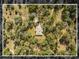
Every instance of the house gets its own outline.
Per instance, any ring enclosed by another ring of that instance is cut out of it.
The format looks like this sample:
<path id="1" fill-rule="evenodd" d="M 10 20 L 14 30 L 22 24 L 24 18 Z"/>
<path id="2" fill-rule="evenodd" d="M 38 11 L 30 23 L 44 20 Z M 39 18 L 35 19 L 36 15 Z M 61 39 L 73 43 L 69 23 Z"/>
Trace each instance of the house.
<path id="1" fill-rule="evenodd" d="M 43 33 L 43 30 L 40 23 L 36 26 L 35 32 L 36 30 L 36 35 L 43 35 L 42 31 Z"/>
<path id="2" fill-rule="evenodd" d="M 36 24 L 35 29 L 36 35 L 43 35 L 42 31 L 43 33 L 43 30 L 41 24 L 39 22 L 38 17 L 35 17 L 34 20 L 34 24 Z"/>

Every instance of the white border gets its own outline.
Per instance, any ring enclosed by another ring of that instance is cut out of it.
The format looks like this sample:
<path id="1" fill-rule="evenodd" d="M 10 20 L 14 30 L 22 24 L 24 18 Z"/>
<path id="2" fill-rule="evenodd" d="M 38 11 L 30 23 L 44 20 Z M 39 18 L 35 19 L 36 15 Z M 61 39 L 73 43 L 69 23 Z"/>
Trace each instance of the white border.
<path id="1" fill-rule="evenodd" d="M 78 52 L 78 40 L 77 42 L 78 38 L 78 35 L 77 37 L 78 31 L 78 22 L 77 24 L 78 20 L 78 11 L 77 6 L 79 5 L 75 4 L 3 4 L 2 7 L 2 56 L 11 57 L 9 56 L 14 57 L 22 57 L 20 56 L 27 57 L 60 57 L 58 56 L 63 57 L 76 57 L 78 53 L 76 55 L 4 55 L 3 52 L 4 45 L 3 42 L 4 44 L 3 35 L 3 6 L 6 5 L 76 5 L 76 51 Z"/>

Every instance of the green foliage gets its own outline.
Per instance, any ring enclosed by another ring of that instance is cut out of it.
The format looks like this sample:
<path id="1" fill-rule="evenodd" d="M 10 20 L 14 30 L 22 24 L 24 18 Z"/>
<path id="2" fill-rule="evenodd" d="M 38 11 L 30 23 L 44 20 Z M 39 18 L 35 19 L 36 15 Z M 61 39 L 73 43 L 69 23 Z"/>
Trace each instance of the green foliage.
<path id="1" fill-rule="evenodd" d="M 33 6 L 35 5 L 26 6 L 29 8 L 29 12 L 32 13 L 32 12 L 36 12 L 37 8 L 38 8 L 37 5 Z"/>
<path id="2" fill-rule="evenodd" d="M 21 17 L 18 16 L 14 18 L 16 26 L 17 25 L 19 24 L 20 26 L 22 24 L 22 20 Z"/>
<path id="3" fill-rule="evenodd" d="M 11 53 L 8 48 L 5 48 L 3 51 L 4 55 L 10 55 Z"/>
<path id="4" fill-rule="evenodd" d="M 30 44 L 36 44 L 37 42 L 37 40 L 33 37 L 32 36 L 29 40 Z"/>

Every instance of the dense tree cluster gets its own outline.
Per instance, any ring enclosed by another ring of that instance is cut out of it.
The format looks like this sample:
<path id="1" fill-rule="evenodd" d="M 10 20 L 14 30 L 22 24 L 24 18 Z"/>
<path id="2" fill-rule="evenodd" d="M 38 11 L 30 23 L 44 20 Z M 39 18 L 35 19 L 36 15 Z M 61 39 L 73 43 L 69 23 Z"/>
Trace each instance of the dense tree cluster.
<path id="1" fill-rule="evenodd" d="M 3 26 L 3 33 L 4 43 L 3 54 L 6 55 L 12 55 L 10 54 L 16 55 L 76 55 L 77 51 L 76 50 L 77 46 L 76 48 L 77 41 L 76 43 L 76 6 L 74 5 L 18 5 L 18 8 L 15 9 L 15 7 L 17 5 L 7 5 L 7 9 L 6 6 L 4 9 L 10 10 L 12 12 L 15 10 L 15 14 L 18 14 L 13 16 L 15 17 L 9 21 L 7 21 L 8 19 L 4 16 L 3 15 L 4 20 L 2 21 L 4 21 Z M 43 32 L 45 38 L 43 40 L 42 36 L 36 36 L 35 33 L 34 28 L 35 30 L 34 19 L 36 17 L 38 17 L 40 23 L 42 24 Z M 12 48 L 8 47 L 8 45 L 10 42 L 9 40 L 13 41 L 13 48 Z M 28 17 L 24 17 L 27 19 L 23 20 L 22 15 L 26 15 L 27 16 L 28 14 Z M 25 14 L 22 14 L 26 12 L 24 10 L 28 10 L 29 11 Z M 14 53 L 14 54 L 10 51 L 11 48 L 11 50 L 13 49 Z M 66 47 L 62 48 L 63 44 Z M 22 12 L 19 10 L 23 10 L 23 11 Z M 39 37 L 40 39 L 37 38 Z M 60 50 L 63 49 L 65 50 Z"/>

